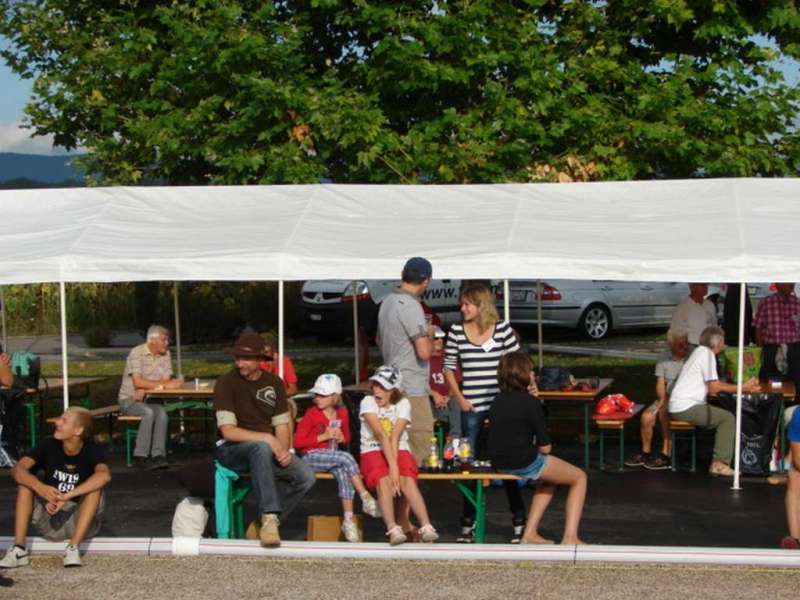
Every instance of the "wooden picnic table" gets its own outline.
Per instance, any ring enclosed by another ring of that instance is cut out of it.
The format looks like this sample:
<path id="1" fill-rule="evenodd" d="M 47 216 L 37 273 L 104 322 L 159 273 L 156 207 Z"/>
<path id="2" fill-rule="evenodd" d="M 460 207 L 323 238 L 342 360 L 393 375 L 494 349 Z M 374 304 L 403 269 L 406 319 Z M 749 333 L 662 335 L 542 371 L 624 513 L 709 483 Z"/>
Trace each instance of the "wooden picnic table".
<path id="1" fill-rule="evenodd" d="M 49 399 L 51 391 L 58 391 L 62 393 L 66 383 L 62 377 L 54 377 L 50 378 L 40 377 L 38 388 L 27 388 L 25 392 L 26 396 L 38 400 L 39 408 L 39 430 L 44 432 L 45 424 L 45 401 Z M 86 408 L 90 408 L 91 387 L 108 379 L 107 377 L 70 377 L 67 385 L 70 389 L 85 386 L 88 392 L 80 398 Z M 35 446 L 37 439 L 36 412 L 35 402 L 28 402 L 26 406 L 31 446 Z"/>
<path id="2" fill-rule="evenodd" d="M 590 448 L 589 429 L 595 401 L 610 388 L 614 380 L 610 378 L 581 378 L 576 381 L 587 383 L 595 387 L 585 391 L 539 390 L 539 398 L 545 405 L 553 402 L 580 403 L 583 407 L 583 421 L 584 429 L 583 433 L 584 449 L 584 467 L 588 469 L 590 458 Z"/>
<path id="3" fill-rule="evenodd" d="M 153 401 L 162 403 L 167 413 L 178 412 L 180 437 L 186 443 L 185 410 L 211 410 L 215 384 L 216 380 L 210 379 L 185 381 L 182 387 L 174 389 L 152 390 L 145 391 L 144 401 L 148 402 Z"/>

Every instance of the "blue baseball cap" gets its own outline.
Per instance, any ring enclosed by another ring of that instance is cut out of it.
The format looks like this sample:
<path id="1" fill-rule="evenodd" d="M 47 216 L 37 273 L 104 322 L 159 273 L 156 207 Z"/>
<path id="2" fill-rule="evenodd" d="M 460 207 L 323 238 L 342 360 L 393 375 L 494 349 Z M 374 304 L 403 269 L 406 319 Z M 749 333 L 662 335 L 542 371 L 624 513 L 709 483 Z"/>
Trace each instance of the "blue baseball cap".
<path id="1" fill-rule="evenodd" d="M 411 283 L 420 283 L 423 281 L 432 277 L 432 265 L 428 260 L 422 257 L 411 257 L 404 265 L 402 273 L 402 280 Z"/>

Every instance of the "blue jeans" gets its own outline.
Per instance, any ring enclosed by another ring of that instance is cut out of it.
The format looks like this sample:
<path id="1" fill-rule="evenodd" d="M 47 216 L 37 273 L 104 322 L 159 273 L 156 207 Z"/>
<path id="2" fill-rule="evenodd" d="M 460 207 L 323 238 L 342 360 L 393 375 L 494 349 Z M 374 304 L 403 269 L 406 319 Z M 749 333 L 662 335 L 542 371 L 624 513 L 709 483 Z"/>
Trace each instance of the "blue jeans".
<path id="1" fill-rule="evenodd" d="M 481 431 L 485 420 L 488 416 L 488 412 L 462 412 L 462 435 L 468 439 L 473 452 L 473 456 L 477 457 L 480 451 Z M 513 524 L 518 525 L 526 522 L 526 510 L 517 481 L 513 480 L 504 480 L 503 484 L 509 504 Z M 469 526 L 474 523 L 475 513 L 475 507 L 464 497 L 461 521 L 463 526 Z"/>
<path id="2" fill-rule="evenodd" d="M 300 457 L 294 456 L 288 466 L 282 467 L 276 462 L 271 447 L 263 442 L 246 442 L 236 443 L 226 442 L 217 448 L 215 458 L 224 466 L 239 473 L 249 472 L 251 476 L 252 486 L 256 496 L 259 514 L 270 513 L 280 514 L 284 518 L 290 513 L 315 483 L 315 476 L 310 467 Z"/>

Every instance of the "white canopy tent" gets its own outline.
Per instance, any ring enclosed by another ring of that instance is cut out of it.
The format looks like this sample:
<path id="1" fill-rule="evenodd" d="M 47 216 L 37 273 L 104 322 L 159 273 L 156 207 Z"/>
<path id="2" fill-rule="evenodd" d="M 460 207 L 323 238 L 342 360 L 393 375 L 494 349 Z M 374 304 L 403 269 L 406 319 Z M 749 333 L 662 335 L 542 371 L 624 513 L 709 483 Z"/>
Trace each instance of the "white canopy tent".
<path id="1" fill-rule="evenodd" d="M 800 246 L 795 225 L 800 222 L 800 179 L 718 179 L 616 183 L 434 186 L 315 185 L 227 187 L 154 187 L 0 191 L 0 207 L 6 224 L 0 242 L 0 285 L 43 282 L 74 282 L 217 280 L 277 280 L 281 299 L 284 280 L 396 278 L 405 258 L 417 254 L 432 260 L 435 278 L 496 278 L 505 279 L 557 278 L 653 281 L 800 281 Z M 61 310 L 65 377 L 67 372 L 65 316 Z M 282 301 L 278 327 L 282 335 Z M 279 334 L 279 351 L 282 355 L 283 336 Z M 738 488 L 738 447 L 735 484 Z"/>

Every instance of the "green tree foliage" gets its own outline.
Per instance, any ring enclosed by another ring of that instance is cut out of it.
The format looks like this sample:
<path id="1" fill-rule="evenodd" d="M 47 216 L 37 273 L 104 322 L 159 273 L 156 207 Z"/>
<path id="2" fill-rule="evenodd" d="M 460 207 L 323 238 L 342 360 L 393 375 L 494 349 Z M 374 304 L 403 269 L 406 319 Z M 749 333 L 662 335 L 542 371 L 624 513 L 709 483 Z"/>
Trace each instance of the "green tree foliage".
<path id="1" fill-rule="evenodd" d="M 125 184 L 156 180 L 177 184 L 300 183 L 329 179 L 336 182 L 482 182 L 711 176 L 777 176 L 797 173 L 800 142 L 796 131 L 800 92 L 785 82 L 774 61 L 783 57 L 800 58 L 800 15 L 794 0 L 280 0 L 207 0 L 160 2 L 145 0 L 0 0 L 5 17 L 0 32 L 13 42 L 3 56 L 16 72 L 35 79 L 34 97 L 26 112 L 37 134 L 53 133 L 58 144 L 88 151 L 81 163 L 100 183 Z"/>

